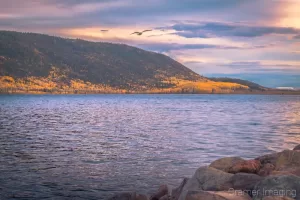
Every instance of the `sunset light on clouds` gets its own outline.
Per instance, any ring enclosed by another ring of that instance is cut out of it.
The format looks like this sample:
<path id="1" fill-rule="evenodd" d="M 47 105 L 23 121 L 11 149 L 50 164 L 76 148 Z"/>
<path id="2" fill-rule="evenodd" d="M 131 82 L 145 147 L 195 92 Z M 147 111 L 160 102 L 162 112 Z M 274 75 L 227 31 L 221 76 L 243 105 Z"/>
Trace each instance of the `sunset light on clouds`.
<path id="1" fill-rule="evenodd" d="M 177 60 L 198 73 L 209 76 L 230 76 L 252 80 L 267 86 L 289 86 L 300 87 L 300 0 L 168 0 L 147 0 L 143 1 L 131 0 L 67 0 L 63 1 L 53 0 L 12 0 L 8 1 L 0 0 L 0 30 L 8 30 L 43 33 L 51 35 L 97 41 L 122 43 L 165 54 Z M 131 34 L 136 31 L 142 31 L 148 29 L 152 30 L 141 35 Z M 275 77 L 279 80 L 277 85 L 271 84 L 268 80 Z"/>

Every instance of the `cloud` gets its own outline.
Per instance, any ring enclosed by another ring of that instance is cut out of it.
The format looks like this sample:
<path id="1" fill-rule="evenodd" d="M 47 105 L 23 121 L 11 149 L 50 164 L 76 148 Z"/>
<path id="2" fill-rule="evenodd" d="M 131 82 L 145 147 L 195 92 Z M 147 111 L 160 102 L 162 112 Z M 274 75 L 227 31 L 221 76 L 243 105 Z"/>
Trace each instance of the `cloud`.
<path id="1" fill-rule="evenodd" d="M 128 0 L 121 0 L 109 1 L 105 0 L 95 1 L 90 0 L 84 1 L 63 1 L 49 0 L 35 1 L 31 0 L 27 1 L 15 0 L 10 0 L 9 3 L 0 1 L 1 5 L 0 11 L 5 14 L 0 15 L 1 18 L 32 18 L 37 17 L 41 18 L 46 17 L 44 18 L 70 17 L 74 16 L 78 14 L 91 13 L 104 10 L 129 6 L 131 5 Z"/>
<path id="2" fill-rule="evenodd" d="M 138 44 L 137 46 L 145 49 L 160 52 L 167 52 L 177 50 L 191 50 L 210 49 L 239 49 L 242 47 L 230 46 L 215 45 L 209 44 L 187 44 L 169 43 L 152 43 L 148 44 Z"/>
<path id="3" fill-rule="evenodd" d="M 213 37 L 212 35 L 205 33 L 204 33 L 201 31 L 194 31 L 196 32 L 188 31 L 184 31 L 180 32 L 172 33 L 174 35 L 183 36 L 181 37 L 190 38 L 209 38 Z"/>
<path id="4" fill-rule="evenodd" d="M 243 9 L 245 12 L 237 13 L 244 6 L 249 4 L 249 0 L 184 0 L 150 0 L 145 2 L 138 0 L 66 0 L 62 1 L 58 0 L 42 0 L 38 1 L 34 0 L 12 0 L 8 1 L 4 0 L 0 0 L 0 19 L 17 19 L 21 22 L 26 18 L 34 19 L 30 25 L 34 25 L 36 21 L 46 19 L 58 19 L 69 18 L 75 21 L 80 20 L 80 26 L 85 26 L 92 23 L 97 25 L 104 24 L 140 24 L 167 21 L 174 19 L 178 19 L 182 20 L 198 18 L 205 19 L 215 19 L 220 17 L 224 18 L 231 14 L 234 16 L 241 17 L 240 15 L 252 16 L 254 13 L 245 14 L 247 10 Z M 274 5 L 270 5 L 269 0 L 251 0 L 256 7 L 259 4 L 264 11 L 260 13 L 256 13 L 257 16 L 266 15 L 267 11 L 263 5 L 274 7 Z M 61 22 L 66 25 L 65 21 Z"/>
<path id="5" fill-rule="evenodd" d="M 281 64 L 274 64 L 266 62 L 260 61 L 245 61 L 241 62 L 237 62 L 217 63 L 213 63 L 193 62 L 186 62 L 187 65 L 192 64 L 194 68 L 197 68 L 197 64 L 201 69 L 204 65 L 211 67 L 212 66 L 216 66 L 220 68 L 226 69 L 230 73 L 234 72 L 245 73 L 264 73 L 275 72 L 279 73 L 280 72 L 285 71 L 285 73 L 299 73 L 300 71 L 300 63 L 298 64 L 283 63 Z"/>
<path id="6" fill-rule="evenodd" d="M 251 50 L 255 50 L 267 48 L 274 46 L 272 44 L 268 45 L 257 45 L 233 46 L 235 45 L 230 46 L 226 45 L 206 44 L 205 43 L 201 44 L 197 44 L 197 43 L 193 44 L 189 44 L 169 43 L 164 43 L 166 42 L 160 43 L 155 43 L 151 42 L 153 43 L 149 43 L 141 44 L 142 43 L 132 44 L 135 46 L 152 51 L 160 52 L 165 53 L 172 51 L 176 51 L 176 54 L 180 56 L 180 52 L 184 51 L 193 50 L 197 51 L 202 50 L 208 50 L 211 52 L 217 50 L 222 50 L 226 51 L 227 50 L 239 50 L 237 51 L 246 50 L 244 51 Z M 149 37 L 154 37 L 150 35 Z"/>
<path id="7" fill-rule="evenodd" d="M 221 66 L 232 67 L 232 68 L 247 69 L 251 68 L 255 66 L 258 67 L 256 66 L 261 66 L 261 62 L 257 61 L 244 61 L 242 62 L 234 62 L 223 64 L 221 64 Z"/>
<path id="8" fill-rule="evenodd" d="M 227 36 L 234 37 L 232 36 L 239 37 L 257 37 L 264 36 L 272 34 L 287 35 L 291 35 L 300 34 L 300 30 L 295 28 L 287 27 L 279 27 L 257 26 L 252 26 L 239 23 L 234 23 L 212 22 L 197 22 L 191 23 L 181 22 L 183 23 L 178 23 L 171 26 L 162 27 L 158 27 L 159 30 L 164 29 L 168 29 L 175 30 L 177 35 L 188 38 L 195 38 L 222 37 Z"/>
<path id="9" fill-rule="evenodd" d="M 282 64 L 270 64 L 259 61 L 254 61 L 256 62 L 251 61 L 253 62 L 233 62 L 225 64 L 221 64 L 220 66 L 224 66 L 229 67 L 233 69 L 240 69 L 248 73 L 254 73 L 261 72 L 259 73 L 265 72 L 263 73 L 276 72 L 282 72 L 283 69 L 284 71 L 285 69 L 286 73 L 291 72 L 300 72 L 300 65 Z"/>
<path id="10" fill-rule="evenodd" d="M 193 49 L 203 49 L 212 48 L 216 48 L 218 47 L 214 45 L 204 44 L 186 44 L 168 43 L 153 43 L 151 44 L 140 44 L 136 46 L 138 46 L 145 49 L 160 52 L 168 52 L 172 50 Z"/>

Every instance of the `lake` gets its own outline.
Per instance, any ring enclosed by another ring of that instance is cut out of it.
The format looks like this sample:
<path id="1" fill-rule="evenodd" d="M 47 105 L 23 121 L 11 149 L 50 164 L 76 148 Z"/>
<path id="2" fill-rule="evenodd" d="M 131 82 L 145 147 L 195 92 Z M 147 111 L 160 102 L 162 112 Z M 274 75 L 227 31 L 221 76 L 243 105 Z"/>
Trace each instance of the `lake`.
<path id="1" fill-rule="evenodd" d="M 156 190 L 160 184 L 178 185 L 184 177 L 190 177 L 198 167 L 208 164 L 214 160 L 227 156 L 240 156 L 244 158 L 254 158 L 263 154 L 292 148 L 300 142 L 300 96 L 228 95 L 35 95 L 1 95 L 0 101 L 0 187 L 1 199 L 105 199 L 118 192 L 134 190 L 141 193 L 145 193 Z"/>

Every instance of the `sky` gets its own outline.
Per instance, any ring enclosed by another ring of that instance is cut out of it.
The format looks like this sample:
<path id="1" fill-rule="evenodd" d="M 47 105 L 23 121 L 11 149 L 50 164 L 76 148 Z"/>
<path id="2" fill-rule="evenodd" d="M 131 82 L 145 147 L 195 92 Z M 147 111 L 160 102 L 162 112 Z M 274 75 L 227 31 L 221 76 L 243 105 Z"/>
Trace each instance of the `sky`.
<path id="1" fill-rule="evenodd" d="M 30 0 L 0 0 L 0 29 L 27 32 L 33 32 L 72 38 L 79 38 L 94 41 L 103 41 L 126 44 L 161 53 L 169 56 L 202 75 L 242 78 L 253 81 L 269 87 L 289 86 L 294 87 L 300 87 L 300 0 L 141 0 Z M 144 30 L 151 30 L 140 35 L 131 33 Z"/>

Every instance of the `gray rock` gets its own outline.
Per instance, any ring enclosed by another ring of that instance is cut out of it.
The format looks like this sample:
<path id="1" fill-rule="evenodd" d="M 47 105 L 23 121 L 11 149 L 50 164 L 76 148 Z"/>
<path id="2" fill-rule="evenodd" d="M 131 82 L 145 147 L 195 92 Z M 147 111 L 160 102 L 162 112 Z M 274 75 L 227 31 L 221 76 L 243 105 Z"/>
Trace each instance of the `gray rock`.
<path id="1" fill-rule="evenodd" d="M 215 194 L 223 197 L 227 200 L 252 200 L 248 194 L 244 193 L 241 191 L 219 191 L 217 192 L 212 192 Z"/>
<path id="2" fill-rule="evenodd" d="M 168 195 L 165 195 L 158 200 L 170 200 L 172 198 Z"/>
<path id="3" fill-rule="evenodd" d="M 176 188 L 172 190 L 171 197 L 172 200 L 178 200 L 181 194 L 184 187 L 188 181 L 189 180 L 188 178 L 184 178 L 180 185 Z"/>
<path id="4" fill-rule="evenodd" d="M 266 164 L 271 164 L 275 166 L 276 162 L 277 159 L 280 153 L 272 153 L 274 154 L 269 154 L 262 156 L 259 157 L 254 160 L 259 160 L 263 166 Z"/>
<path id="5" fill-rule="evenodd" d="M 222 158 L 215 161 L 211 163 L 209 167 L 210 167 L 226 172 L 228 172 L 230 168 L 231 168 L 237 163 L 241 161 L 243 161 L 245 160 L 239 157 L 225 157 L 227 158 Z"/>
<path id="6" fill-rule="evenodd" d="M 148 200 L 148 197 L 144 195 L 133 193 L 135 192 L 131 193 L 127 192 L 129 193 L 121 193 L 114 196 L 109 199 L 110 200 Z"/>
<path id="7" fill-rule="evenodd" d="M 145 195 L 141 194 L 137 194 L 135 198 L 135 200 L 149 200 L 149 198 Z"/>
<path id="8" fill-rule="evenodd" d="M 274 165 L 270 163 L 267 163 L 263 165 L 263 166 L 258 173 L 259 176 L 263 176 L 264 177 L 269 176 L 272 172 L 273 171 L 275 170 L 275 166 Z"/>
<path id="9" fill-rule="evenodd" d="M 300 167 L 287 167 L 283 169 L 280 170 L 282 171 L 272 171 L 270 175 L 276 175 L 274 176 L 283 175 L 295 175 L 300 177 Z"/>
<path id="10" fill-rule="evenodd" d="M 185 199 L 183 200 L 225 200 L 227 199 L 223 197 L 206 191 L 189 191 L 187 194 Z"/>
<path id="11" fill-rule="evenodd" d="M 185 200 L 251 200 L 251 198 L 246 194 L 242 193 L 239 195 L 237 195 L 241 193 L 240 192 L 233 192 L 235 191 L 230 192 L 220 191 L 222 192 L 204 191 L 191 191 L 189 192 L 188 192 Z"/>
<path id="12" fill-rule="evenodd" d="M 179 200 L 184 200 L 188 191 L 201 191 L 199 190 L 208 191 L 227 191 L 233 187 L 230 183 L 231 178 L 235 175 L 231 174 L 209 167 L 202 167 L 197 170 L 192 178 L 187 181 L 187 182 L 183 188 L 182 192 L 179 198 Z"/>
<path id="13" fill-rule="evenodd" d="M 256 158 L 256 160 L 258 160 L 260 161 L 262 165 L 264 165 L 268 163 L 272 164 L 275 166 L 275 170 L 279 170 L 287 166 L 288 167 L 299 167 L 300 165 L 300 152 L 298 151 L 286 150 L 282 152 L 271 154 L 270 154 Z"/>
<path id="14" fill-rule="evenodd" d="M 169 191 L 168 193 L 168 186 L 166 185 L 161 185 L 159 188 L 159 189 L 155 194 L 150 197 L 150 200 L 158 200 L 162 197 L 166 195 L 168 195 Z"/>
<path id="15" fill-rule="evenodd" d="M 237 173 L 239 174 L 235 174 L 230 180 L 230 184 L 231 184 L 233 189 L 236 190 L 248 191 L 247 193 L 250 195 L 252 195 L 251 192 L 254 188 L 256 184 L 263 180 L 263 178 L 255 174 L 241 173 Z"/>
<path id="16" fill-rule="evenodd" d="M 267 196 L 269 197 L 264 197 L 263 200 L 294 200 L 291 198 L 287 197 L 273 196 Z"/>
<path id="17" fill-rule="evenodd" d="M 260 200 L 268 196 L 285 196 L 298 200 L 300 200 L 300 178 L 296 176 L 292 175 L 287 175 L 285 176 L 271 176 L 264 179 L 255 186 L 254 191 L 257 193 L 253 195 L 253 199 L 256 200 Z"/>
<path id="18" fill-rule="evenodd" d="M 300 176 L 300 151 L 285 150 L 285 151 L 277 153 L 266 155 L 255 159 L 261 162 L 263 166 L 261 170 L 266 168 L 267 165 L 273 165 L 274 169 L 273 170 L 269 169 L 270 170 L 265 173 L 268 175 L 282 175 L 293 174 L 299 176 Z M 264 173 L 260 171 L 258 174 L 262 173 L 264 176 Z"/>
<path id="19" fill-rule="evenodd" d="M 111 200 L 131 200 L 135 199 L 135 193 L 122 193 L 118 194 L 108 199 Z"/>
<path id="20" fill-rule="evenodd" d="M 298 151 L 294 151 L 286 150 L 280 153 L 279 153 L 275 163 L 275 170 L 281 170 L 285 168 L 300 167 L 300 152 Z"/>

